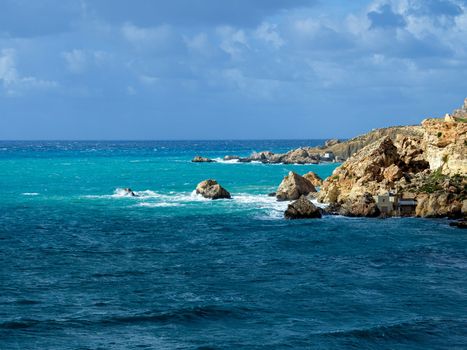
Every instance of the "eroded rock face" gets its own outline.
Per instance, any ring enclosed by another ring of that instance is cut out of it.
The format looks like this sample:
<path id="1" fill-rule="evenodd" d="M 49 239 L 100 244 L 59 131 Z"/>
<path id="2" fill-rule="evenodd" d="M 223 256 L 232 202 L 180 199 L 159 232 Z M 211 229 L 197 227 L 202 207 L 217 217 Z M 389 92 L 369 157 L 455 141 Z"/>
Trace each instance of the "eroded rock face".
<path id="1" fill-rule="evenodd" d="M 231 198 L 231 196 L 229 192 L 220 185 L 218 184 L 216 180 L 209 179 L 199 183 L 196 188 L 196 193 L 201 195 L 206 198 L 213 199 L 226 199 Z"/>
<path id="2" fill-rule="evenodd" d="M 467 122 L 455 121 L 448 122 L 440 119 L 428 119 L 421 122 L 425 131 L 424 140 L 426 147 L 426 159 L 429 163 L 431 170 L 442 169 L 442 173 L 446 175 L 454 175 L 459 174 L 467 177 Z"/>
<path id="3" fill-rule="evenodd" d="M 415 133 L 411 136 L 401 134 L 394 137 L 385 137 L 360 150 L 334 171 L 333 175 L 324 181 L 318 199 L 323 202 L 335 204 L 334 207 L 341 206 L 343 215 L 373 216 L 371 200 L 368 196 L 385 195 L 389 192 L 397 193 L 398 197 L 414 199 L 417 203 L 414 215 L 424 217 L 465 217 L 467 208 L 466 200 L 467 192 L 467 124 L 451 116 L 445 119 L 429 119 L 422 122 L 421 134 Z M 368 202 L 363 207 L 361 200 L 362 196 Z"/>
<path id="4" fill-rule="evenodd" d="M 304 196 L 301 196 L 298 200 L 288 205 L 288 207 L 284 214 L 285 218 L 290 219 L 300 219 L 321 218 L 322 217 L 320 210 Z"/>
<path id="5" fill-rule="evenodd" d="M 454 218 L 458 218 L 463 216 L 462 211 L 462 207 L 463 203 L 455 195 L 451 193 L 442 192 L 430 193 L 432 194 L 427 193 L 419 194 L 417 198 L 416 216 L 420 217 L 431 218 L 440 218 L 445 217 Z"/>
<path id="6" fill-rule="evenodd" d="M 390 183 L 390 179 L 400 178 L 399 166 L 400 158 L 395 145 L 389 137 L 385 137 L 377 142 L 364 148 L 339 167 L 333 172 L 332 176 L 324 181 L 318 198 L 321 202 L 332 203 L 334 202 L 343 203 L 349 199 L 354 200 L 361 197 L 368 192 L 374 194 L 387 192 Z M 385 170 L 392 166 L 391 170 Z"/>
<path id="7" fill-rule="evenodd" d="M 316 190 L 312 183 L 303 177 L 291 171 L 283 180 L 279 186 L 276 192 L 276 198 L 281 201 L 286 200 L 295 200 L 299 198 L 303 195 L 307 195 L 312 192 L 316 192 Z"/>
<path id="8" fill-rule="evenodd" d="M 376 217 L 380 215 L 380 212 L 373 197 L 370 193 L 366 193 L 356 199 L 352 200 L 350 199 L 343 203 L 339 211 L 339 215 L 354 217 Z"/>
<path id="9" fill-rule="evenodd" d="M 313 184 L 313 186 L 318 187 L 322 185 L 323 181 L 316 173 L 310 171 L 306 174 L 302 176 Z"/>
<path id="10" fill-rule="evenodd" d="M 192 160 L 192 162 L 201 163 L 210 163 L 215 162 L 215 161 L 209 158 L 199 156 L 195 156 Z"/>

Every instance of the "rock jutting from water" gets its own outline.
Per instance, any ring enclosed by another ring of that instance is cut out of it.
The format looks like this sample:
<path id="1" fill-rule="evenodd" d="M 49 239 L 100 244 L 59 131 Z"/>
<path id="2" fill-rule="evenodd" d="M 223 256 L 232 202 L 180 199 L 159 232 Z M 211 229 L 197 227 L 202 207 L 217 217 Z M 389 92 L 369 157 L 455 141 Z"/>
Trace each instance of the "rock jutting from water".
<path id="1" fill-rule="evenodd" d="M 230 199 L 231 197 L 230 193 L 224 188 L 215 180 L 209 179 L 201 182 L 197 185 L 196 189 L 196 193 L 201 195 L 205 198 L 216 200 L 214 199 Z"/>
<path id="2" fill-rule="evenodd" d="M 466 217 L 467 208 L 467 123 L 459 118 L 453 118 L 449 115 L 444 119 L 425 119 L 421 126 L 407 127 L 416 129 L 410 137 L 406 133 L 393 138 L 385 136 L 360 150 L 334 171 L 332 175 L 324 181 L 318 199 L 322 202 L 331 204 L 334 212 L 338 206 L 340 214 L 354 216 L 377 216 L 373 209 L 375 205 L 384 216 L 452 217 Z"/>
<path id="3" fill-rule="evenodd" d="M 317 191 L 313 185 L 310 181 L 303 177 L 291 171 L 288 175 L 284 177 L 276 192 L 276 198 L 280 201 L 290 200 L 294 200 L 299 199 L 303 195 L 307 196 L 309 194 Z"/>
<path id="4" fill-rule="evenodd" d="M 310 201 L 304 196 L 300 196 L 300 198 L 294 202 L 288 205 L 287 209 L 284 213 L 284 217 L 287 219 L 302 219 L 321 218 L 322 216 L 319 208 L 318 208 Z"/>
<path id="5" fill-rule="evenodd" d="M 199 163 L 212 163 L 216 162 L 216 161 L 206 157 L 196 156 L 192 159 L 192 162 Z"/>

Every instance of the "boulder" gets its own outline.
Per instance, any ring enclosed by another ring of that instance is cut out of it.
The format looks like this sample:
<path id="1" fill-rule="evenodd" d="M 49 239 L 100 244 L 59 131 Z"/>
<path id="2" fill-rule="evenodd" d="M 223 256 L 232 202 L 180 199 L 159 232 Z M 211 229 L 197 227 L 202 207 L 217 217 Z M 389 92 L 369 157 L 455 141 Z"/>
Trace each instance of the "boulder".
<path id="1" fill-rule="evenodd" d="M 288 205 L 288 207 L 284 214 L 285 218 L 290 219 L 298 219 L 321 218 L 322 217 L 320 210 L 304 196 L 301 196 L 298 200 Z"/>
<path id="2" fill-rule="evenodd" d="M 303 177 L 291 171 L 283 180 L 279 186 L 276 194 L 276 198 L 281 201 L 286 200 L 295 200 L 299 198 L 303 195 L 307 195 L 312 192 L 316 192 L 315 188 L 311 182 Z"/>
<path id="3" fill-rule="evenodd" d="M 380 212 L 372 195 L 368 193 L 364 194 L 355 200 L 348 199 L 341 207 L 339 214 L 344 216 L 355 217 L 376 217 L 380 215 Z"/>
<path id="4" fill-rule="evenodd" d="M 209 158 L 199 156 L 195 156 L 192 160 L 192 162 L 201 163 L 210 163 L 215 162 L 215 161 Z"/>
<path id="5" fill-rule="evenodd" d="M 323 180 L 315 173 L 310 171 L 306 174 L 302 176 L 313 184 L 313 186 L 318 187 L 322 185 Z"/>
<path id="6" fill-rule="evenodd" d="M 395 164 L 393 164 L 388 167 L 384 169 L 383 173 L 383 177 L 390 182 L 394 182 L 401 179 L 403 177 L 403 173 L 401 169 Z"/>
<path id="7" fill-rule="evenodd" d="M 199 183 L 196 188 L 196 193 L 201 195 L 206 198 L 213 199 L 227 199 L 231 198 L 231 196 L 229 192 L 220 185 L 218 184 L 216 180 L 209 179 Z"/>

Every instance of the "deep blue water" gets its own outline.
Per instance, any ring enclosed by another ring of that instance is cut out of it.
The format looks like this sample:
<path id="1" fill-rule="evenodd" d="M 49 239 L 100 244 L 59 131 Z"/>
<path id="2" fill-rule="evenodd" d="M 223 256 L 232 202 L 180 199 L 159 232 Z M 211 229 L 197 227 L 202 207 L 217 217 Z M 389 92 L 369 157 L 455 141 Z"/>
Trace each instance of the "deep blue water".
<path id="1" fill-rule="evenodd" d="M 330 175 L 335 165 L 300 166 L 226 163 L 194 164 L 189 161 L 197 153 L 215 158 L 228 154 L 244 155 L 261 150 L 285 151 L 303 145 L 317 145 L 320 141 L 298 141 L 86 142 L 0 142 L 0 349 L 467 349 L 467 237 L 464 231 L 449 227 L 446 220 L 400 219 L 370 219 L 327 217 L 320 220 L 287 221 L 281 218 L 287 203 L 278 203 L 265 194 L 274 190 L 289 170 L 305 173 L 312 170 L 324 177 Z M 215 178 L 233 194 L 233 200 L 208 201 L 191 194 L 197 183 L 205 178 Z M 117 189 L 131 186 L 141 197 L 135 198 L 123 197 Z"/>

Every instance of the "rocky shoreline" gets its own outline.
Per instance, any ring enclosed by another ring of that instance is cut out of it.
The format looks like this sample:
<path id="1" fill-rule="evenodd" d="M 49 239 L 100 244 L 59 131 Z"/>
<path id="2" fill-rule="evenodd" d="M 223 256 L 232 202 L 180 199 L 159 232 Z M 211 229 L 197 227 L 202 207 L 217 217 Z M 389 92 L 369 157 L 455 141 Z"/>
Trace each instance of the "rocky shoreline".
<path id="1" fill-rule="evenodd" d="M 267 151 L 254 154 L 246 158 L 226 156 L 225 160 L 237 160 L 241 162 L 258 161 L 264 163 L 303 164 L 316 164 L 326 158 L 330 161 L 344 161 L 341 165 L 335 169 L 332 175 L 324 181 L 311 172 L 302 176 L 291 171 L 283 180 L 273 195 L 280 201 L 293 201 L 283 215 L 288 219 L 319 218 L 323 215 L 341 215 L 353 217 L 383 217 L 400 216 L 460 219 L 452 225 L 464 228 L 467 212 L 467 98 L 462 107 L 441 119 L 425 119 L 420 126 L 407 126 L 378 129 L 344 142 L 337 140 L 330 140 L 322 147 L 296 149 L 283 154 L 276 154 Z M 230 194 L 213 180 L 208 185 L 215 188 L 212 195 L 203 195 L 208 198 L 230 198 Z M 326 209 L 318 209 L 309 200 L 316 199 L 320 202 L 326 204 Z M 209 158 L 196 157 L 193 161 L 200 162 L 212 162 Z"/>

